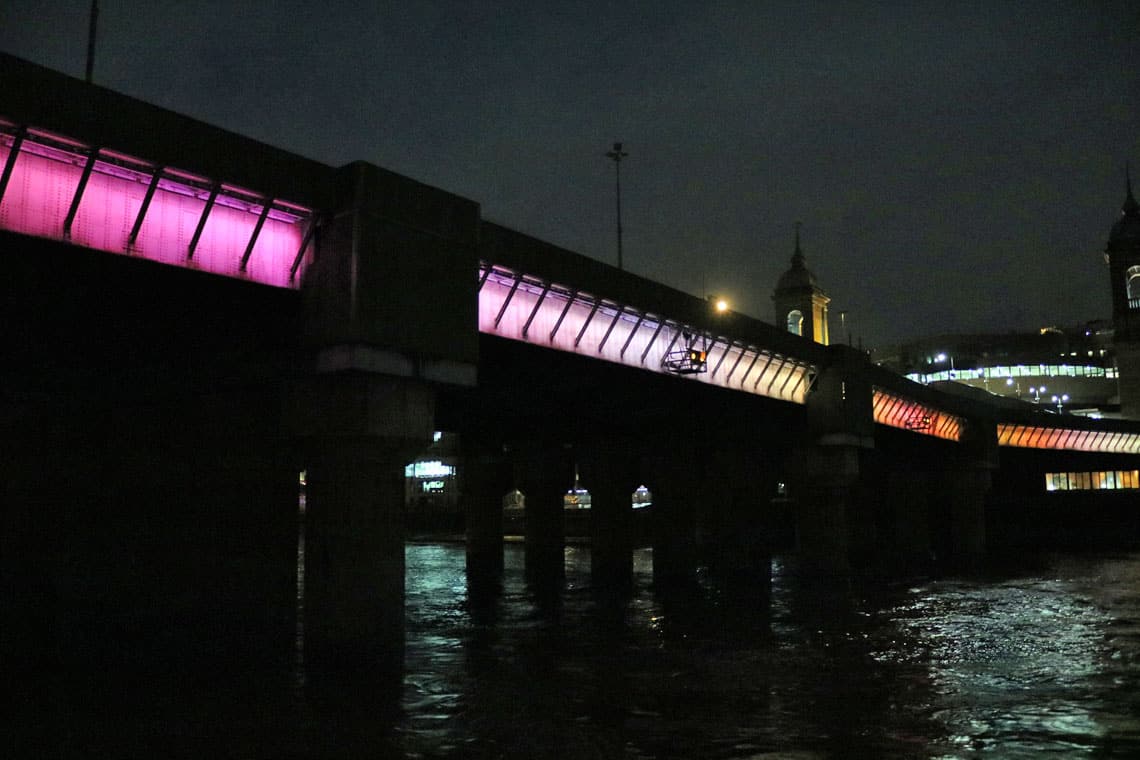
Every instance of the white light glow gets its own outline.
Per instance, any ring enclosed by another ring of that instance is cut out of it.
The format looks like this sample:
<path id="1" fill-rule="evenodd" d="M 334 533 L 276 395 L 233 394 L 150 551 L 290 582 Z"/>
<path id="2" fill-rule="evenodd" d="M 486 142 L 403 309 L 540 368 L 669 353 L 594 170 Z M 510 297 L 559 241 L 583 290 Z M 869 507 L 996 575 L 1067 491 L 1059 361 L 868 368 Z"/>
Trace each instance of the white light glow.
<path id="1" fill-rule="evenodd" d="M 409 478 L 443 478 L 448 477 L 454 474 L 455 470 L 454 466 L 446 465 L 436 459 L 432 461 L 422 461 L 407 465 L 405 469 L 405 476 Z"/>

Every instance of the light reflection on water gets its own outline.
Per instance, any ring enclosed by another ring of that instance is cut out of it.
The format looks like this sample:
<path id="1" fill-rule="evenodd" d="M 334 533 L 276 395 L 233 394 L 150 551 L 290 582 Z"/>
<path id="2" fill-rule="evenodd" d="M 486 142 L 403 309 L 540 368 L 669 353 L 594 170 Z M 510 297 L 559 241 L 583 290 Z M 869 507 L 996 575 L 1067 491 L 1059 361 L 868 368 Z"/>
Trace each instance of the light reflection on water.
<path id="1" fill-rule="evenodd" d="M 844 586 L 839 590 L 799 584 L 777 560 L 770 605 L 757 596 L 734 596 L 705 575 L 692 590 L 668 593 L 651 588 L 651 552 L 636 554 L 632 587 L 620 594 L 592 588 L 588 548 L 568 548 L 564 583 L 545 587 L 526 582 L 521 545 L 507 545 L 501 578 L 467 578 L 462 544 L 408 544 L 406 666 L 397 708 L 389 686 L 314 670 L 306 659 L 253 661 L 244 653 L 196 649 L 192 638 L 163 639 L 140 659 L 133 643 L 110 667 L 95 658 L 88 669 L 39 670 L 33 680 L 7 682 L 16 706 L 0 715 L 0 757 L 261 758 L 734 758 L 1129 758 L 1140 755 L 1140 555 L 1057 557 L 1020 576 Z"/>
<path id="2" fill-rule="evenodd" d="M 1140 556 L 1058 559 L 1031 576 L 993 580 L 928 582 L 886 590 L 858 589 L 839 599 L 821 599 L 817 589 L 800 588 L 777 570 L 770 611 L 727 597 L 709 582 L 687 594 L 663 595 L 650 589 L 651 553 L 638 554 L 633 588 L 624 598 L 595 593 L 590 586 L 588 549 L 568 548 L 564 589 L 538 590 L 524 582 L 521 547 L 507 545 L 501 589 L 478 601 L 469 600 L 461 545 L 417 544 L 407 546 L 408 648 L 399 737 L 404 756 L 473 757 L 939 757 L 1140 756 Z"/>

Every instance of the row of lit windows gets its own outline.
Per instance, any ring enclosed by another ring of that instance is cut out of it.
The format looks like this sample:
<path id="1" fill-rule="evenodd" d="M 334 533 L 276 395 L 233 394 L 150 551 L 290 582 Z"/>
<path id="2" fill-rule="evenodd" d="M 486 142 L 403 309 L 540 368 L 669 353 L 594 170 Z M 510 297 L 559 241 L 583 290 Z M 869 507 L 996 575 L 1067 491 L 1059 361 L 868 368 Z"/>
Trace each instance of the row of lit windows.
<path id="1" fill-rule="evenodd" d="M 1045 480 L 1047 491 L 1070 490 L 1101 490 L 1132 489 L 1140 488 L 1140 471 L 1134 470 L 1127 471 L 1070 472 L 1062 473 L 1046 473 Z"/>
<path id="2" fill-rule="evenodd" d="M 945 370 L 929 374 L 913 373 L 906 375 L 907 378 L 921 383 L 955 380 L 1003 380 L 1016 377 L 1082 377 L 1116 379 L 1117 373 L 1115 367 L 1105 367 L 1081 365 L 1018 365 L 1014 366 L 1000 366 L 971 369 Z"/>

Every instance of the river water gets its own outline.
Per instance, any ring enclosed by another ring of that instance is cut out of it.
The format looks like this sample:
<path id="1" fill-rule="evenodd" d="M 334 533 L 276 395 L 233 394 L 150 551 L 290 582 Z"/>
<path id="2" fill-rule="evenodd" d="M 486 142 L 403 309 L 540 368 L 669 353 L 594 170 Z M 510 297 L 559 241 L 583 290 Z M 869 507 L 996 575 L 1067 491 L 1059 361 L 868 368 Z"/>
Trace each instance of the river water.
<path id="1" fill-rule="evenodd" d="M 601 594 L 590 588 L 588 547 L 567 548 L 565 584 L 541 590 L 526 583 L 521 546 L 507 544 L 501 585 L 469 595 L 462 544 L 407 544 L 407 657 L 402 689 L 394 700 L 353 682 L 315 697 L 302 659 L 284 675 L 237 663 L 196 677 L 154 672 L 104 674 L 37 684 L 36 697 L 0 722 L 15 742 L 13 757 L 456 758 L 1140 758 L 1140 554 L 1049 556 L 1022 570 L 982 578 L 858 584 L 828 593 L 796 584 L 777 557 L 770 605 L 758 597 L 731 597 L 706 579 L 685 592 L 661 593 L 651 587 L 651 551 L 636 554 L 633 587 L 620 594 Z"/>
<path id="2" fill-rule="evenodd" d="M 864 757 L 1140 757 L 1140 555 L 1048 557 L 1031 570 L 978 580 L 922 580 L 886 587 L 879 583 L 824 597 L 791 581 L 777 560 L 770 609 L 759 609 L 705 584 L 677 597 L 656 596 L 650 586 L 651 554 L 637 555 L 635 586 L 627 598 L 599 597 L 589 589 L 588 556 L 584 550 L 567 549 L 567 586 L 553 601 L 526 587 L 518 547 L 509 547 L 501 596 L 475 614 L 466 601 L 462 547 L 430 544 L 408 546 L 408 655 L 399 748 L 408 757 L 767 758 Z"/>

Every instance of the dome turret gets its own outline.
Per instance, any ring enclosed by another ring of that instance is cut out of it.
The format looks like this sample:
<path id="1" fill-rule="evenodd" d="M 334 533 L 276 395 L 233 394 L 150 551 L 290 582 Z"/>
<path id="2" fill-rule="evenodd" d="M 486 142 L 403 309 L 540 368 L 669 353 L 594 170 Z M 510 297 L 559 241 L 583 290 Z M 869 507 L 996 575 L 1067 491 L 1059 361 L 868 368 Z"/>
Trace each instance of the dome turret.
<path id="1" fill-rule="evenodd" d="M 806 261 L 800 245 L 800 223 L 797 222 L 795 230 L 795 247 L 791 262 L 791 267 L 783 273 L 778 281 L 776 288 L 777 292 L 802 288 L 816 288 L 817 284 L 815 277 L 806 266 Z"/>
<path id="2" fill-rule="evenodd" d="M 794 334 L 809 338 L 825 345 L 829 344 L 828 315 L 828 304 L 830 300 L 817 283 L 813 274 L 807 269 L 804 255 L 800 243 L 800 223 L 796 222 L 795 245 L 790 268 L 780 276 L 773 295 L 776 323 Z"/>

